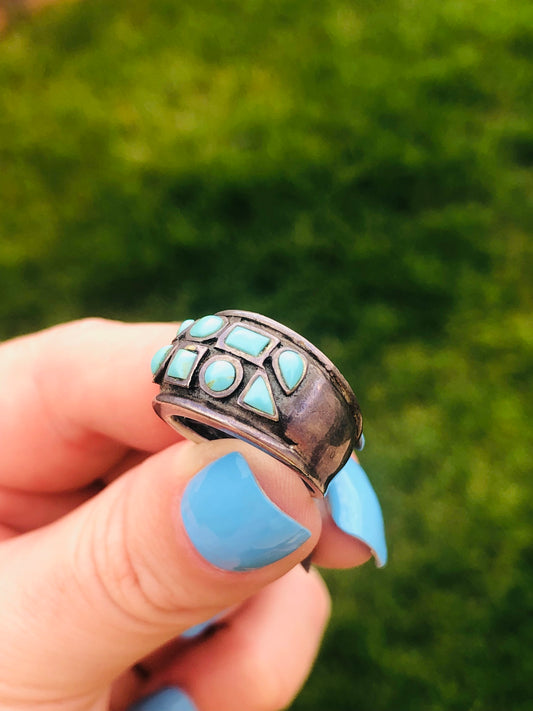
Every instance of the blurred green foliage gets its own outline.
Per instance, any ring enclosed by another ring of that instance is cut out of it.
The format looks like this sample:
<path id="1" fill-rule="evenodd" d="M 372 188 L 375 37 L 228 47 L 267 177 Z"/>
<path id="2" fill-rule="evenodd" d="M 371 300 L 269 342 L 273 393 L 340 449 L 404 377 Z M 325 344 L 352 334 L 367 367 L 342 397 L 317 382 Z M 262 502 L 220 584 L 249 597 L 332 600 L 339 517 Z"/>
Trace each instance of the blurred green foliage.
<path id="1" fill-rule="evenodd" d="M 526 0 L 357 0 L 197 0 L 193 3 L 170 0 L 88 0 L 83 4 L 54 8 L 11 28 L 0 45 L 0 333 L 5 337 L 88 313 L 128 319 L 180 319 L 230 307 L 261 311 L 303 332 L 337 362 L 356 390 L 365 414 L 367 445 L 362 461 L 382 499 L 391 550 L 388 568 L 326 574 L 334 597 L 334 617 L 317 666 L 293 709 L 384 711 L 526 710 L 532 708 L 533 642 L 532 418 L 533 284 L 533 5 Z"/>

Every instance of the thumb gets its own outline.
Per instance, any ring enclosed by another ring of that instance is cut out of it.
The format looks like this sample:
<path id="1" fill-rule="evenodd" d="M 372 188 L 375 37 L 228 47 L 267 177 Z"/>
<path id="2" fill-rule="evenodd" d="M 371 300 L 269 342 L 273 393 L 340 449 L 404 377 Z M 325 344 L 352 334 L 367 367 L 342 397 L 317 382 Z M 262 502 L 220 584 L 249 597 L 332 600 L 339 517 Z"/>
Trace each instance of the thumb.
<path id="1" fill-rule="evenodd" d="M 6 542 L 0 549 L 0 604 L 5 622 L 0 640 L 0 679 L 9 681 L 6 692 L 0 683 L 0 707 L 4 697 L 19 701 L 43 702 L 94 693 L 139 659 L 193 625 L 241 601 L 286 572 L 312 551 L 320 534 L 320 515 L 305 487 L 291 470 L 258 450 L 238 441 L 224 440 L 197 445 L 183 441 L 145 460 L 80 508 L 47 527 Z M 49 670 L 62 670 L 58 676 Z"/>

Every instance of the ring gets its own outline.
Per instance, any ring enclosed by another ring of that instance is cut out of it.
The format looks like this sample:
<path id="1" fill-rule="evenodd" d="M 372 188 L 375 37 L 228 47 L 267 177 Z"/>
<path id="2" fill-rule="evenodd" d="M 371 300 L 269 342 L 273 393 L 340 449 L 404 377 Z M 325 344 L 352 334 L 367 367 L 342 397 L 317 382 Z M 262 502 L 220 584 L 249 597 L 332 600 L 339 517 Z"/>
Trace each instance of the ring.
<path id="1" fill-rule="evenodd" d="M 225 310 L 196 320 L 188 319 L 181 324 L 172 344 L 161 347 L 152 359 L 153 380 L 162 387 L 152 403 L 156 413 L 181 434 L 196 442 L 224 438 L 238 438 L 258 447 L 297 472 L 314 495 L 324 495 L 331 480 L 347 461 L 354 449 L 362 449 L 364 444 L 362 417 L 357 400 L 349 384 L 330 360 L 306 339 L 280 323 L 256 313 L 237 310 Z"/>

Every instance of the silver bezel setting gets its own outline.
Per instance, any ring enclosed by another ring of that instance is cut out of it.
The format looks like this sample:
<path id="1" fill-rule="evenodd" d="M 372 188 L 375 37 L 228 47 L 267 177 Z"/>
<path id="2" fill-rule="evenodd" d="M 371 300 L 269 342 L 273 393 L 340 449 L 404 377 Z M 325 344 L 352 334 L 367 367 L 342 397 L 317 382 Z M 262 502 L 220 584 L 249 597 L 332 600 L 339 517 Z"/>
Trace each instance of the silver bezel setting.
<path id="1" fill-rule="evenodd" d="M 250 326 L 248 323 L 244 324 L 238 323 L 231 323 L 219 336 L 216 344 L 218 348 L 227 351 L 256 365 L 261 366 L 265 360 L 272 352 L 280 342 L 273 334 Z M 261 352 L 258 356 L 254 356 L 247 353 L 227 344 L 225 340 L 236 327 L 242 327 L 259 335 L 268 337 L 270 341 Z"/>
<path id="2" fill-rule="evenodd" d="M 239 397 L 237 401 L 240 406 L 260 416 L 273 421 L 279 421 L 279 412 L 268 377 L 265 372 L 259 371 L 254 375 L 253 375 L 249 382 Z M 272 415 L 262 410 L 255 408 L 244 401 L 244 399 L 254 384 L 260 377 L 263 379 L 271 398 L 274 408 L 274 414 Z"/>
<path id="3" fill-rule="evenodd" d="M 272 365 L 277 378 L 280 385 L 286 394 L 289 395 L 295 391 L 303 381 L 307 373 L 307 358 L 302 352 L 291 346 L 285 346 L 274 352 L 272 359 Z M 287 352 L 288 351 L 296 353 L 303 359 L 303 371 L 302 375 L 296 384 L 291 388 L 288 387 L 282 374 L 279 364 L 279 358 L 283 352 Z"/>
<path id="4" fill-rule="evenodd" d="M 226 354 L 221 354 L 219 355 L 215 355 L 206 360 L 200 369 L 199 376 L 199 385 L 202 390 L 210 396 L 219 399 L 228 397 L 238 388 L 242 381 L 243 377 L 243 369 L 242 365 L 238 359 Z M 229 362 L 235 367 L 236 373 L 235 379 L 232 385 L 228 388 L 222 391 L 215 391 L 209 388 L 205 381 L 205 372 L 209 366 L 215 361 L 224 361 Z"/>
<path id="5" fill-rule="evenodd" d="M 204 355 L 209 349 L 205 346 L 196 343 L 192 344 L 185 344 L 175 343 L 172 353 L 172 357 L 167 361 L 167 369 L 172 360 L 179 350 L 186 350 L 197 353 L 197 356 L 186 379 L 177 378 L 165 372 L 164 380 L 182 387 L 189 387 L 192 379 Z"/>
<path id="6" fill-rule="evenodd" d="M 212 333 L 206 336 L 195 336 L 190 333 L 191 330 L 197 322 L 202 319 L 197 319 L 182 333 L 176 336 L 176 339 L 182 338 L 185 334 L 188 339 L 197 342 L 207 341 L 212 339 L 217 338 L 221 331 L 227 326 L 228 320 L 222 314 L 211 314 L 218 317 L 222 319 L 222 324 Z"/>

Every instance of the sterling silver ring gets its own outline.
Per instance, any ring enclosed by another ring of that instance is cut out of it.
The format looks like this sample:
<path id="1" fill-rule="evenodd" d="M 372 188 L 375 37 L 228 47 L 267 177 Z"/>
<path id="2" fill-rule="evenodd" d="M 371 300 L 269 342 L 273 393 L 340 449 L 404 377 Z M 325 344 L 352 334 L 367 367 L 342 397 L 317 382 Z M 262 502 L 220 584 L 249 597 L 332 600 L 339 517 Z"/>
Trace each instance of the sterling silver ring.
<path id="1" fill-rule="evenodd" d="M 361 450 L 364 444 L 362 417 L 357 400 L 348 382 L 325 355 L 302 336 L 276 321 L 255 313 L 237 310 L 227 310 L 195 320 L 189 319 L 182 323 L 172 343 L 159 349 L 152 359 L 152 373 L 161 390 L 152 403 L 156 413 L 181 434 L 196 442 L 224 438 L 239 438 L 259 448 L 295 470 L 314 495 L 324 495 L 331 480 L 347 461 L 354 448 Z"/>

